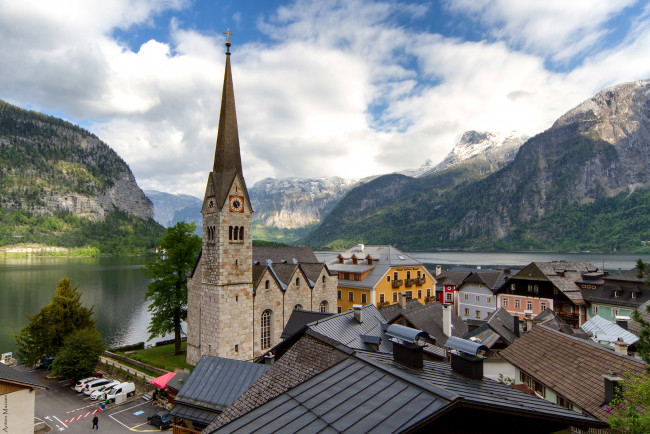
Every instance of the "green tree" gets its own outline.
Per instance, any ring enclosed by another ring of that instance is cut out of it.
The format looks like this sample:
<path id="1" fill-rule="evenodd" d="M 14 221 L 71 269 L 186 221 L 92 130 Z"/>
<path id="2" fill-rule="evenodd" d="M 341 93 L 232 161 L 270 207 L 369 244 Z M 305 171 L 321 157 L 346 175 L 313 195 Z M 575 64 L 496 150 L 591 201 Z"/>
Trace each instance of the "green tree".
<path id="1" fill-rule="evenodd" d="M 67 378 L 71 378 L 77 380 L 86 376 L 92 372 L 99 361 L 99 357 L 104 351 L 106 347 L 105 343 L 100 333 L 94 328 L 78 329 L 68 336 L 67 336 L 62 347 L 52 363 L 52 371 L 56 374 L 64 375 Z"/>
<path id="2" fill-rule="evenodd" d="M 632 318 L 640 324 L 640 330 L 638 334 L 639 340 L 635 344 L 636 351 L 637 351 L 646 364 L 646 368 L 650 373 L 650 323 L 643 318 L 639 312 L 636 310 L 632 312 Z M 637 259 L 637 277 L 645 280 L 645 283 L 650 285 L 650 268 L 649 264 L 644 263 L 642 259 Z M 650 306 L 648 306 L 646 311 L 650 312 Z"/>
<path id="3" fill-rule="evenodd" d="M 650 406 L 650 376 L 648 374 L 639 376 L 626 376 L 628 377 L 618 395 L 605 410 L 611 413 L 608 423 L 614 432 L 620 432 L 636 434 L 642 434 L 650 432 L 650 414 L 647 410 Z"/>
<path id="4" fill-rule="evenodd" d="M 608 421 L 612 431 L 630 433 L 646 433 L 650 432 L 650 388 L 650 323 L 643 318 L 638 311 L 633 311 L 632 318 L 639 323 L 641 327 L 635 347 L 637 351 L 646 364 L 646 374 L 638 376 L 626 375 L 627 379 L 619 390 L 615 398 L 606 409 L 611 415 Z M 637 263 L 637 276 L 650 285 L 650 266 L 638 258 Z M 650 306 L 647 311 L 650 312 Z"/>
<path id="5" fill-rule="evenodd" d="M 30 323 L 22 329 L 19 335 L 11 335 L 16 339 L 18 357 L 29 366 L 33 366 L 46 357 L 54 357 L 62 346 L 64 341 L 67 336 L 79 329 L 94 328 L 93 309 L 82 306 L 80 299 L 82 294 L 78 292 L 78 287 L 72 287 L 69 277 L 65 277 L 60 280 L 49 304 L 45 306 L 35 315 L 26 315 Z"/>
<path id="6" fill-rule="evenodd" d="M 195 223 L 178 222 L 175 226 L 168 228 L 159 245 L 153 261 L 147 263 L 144 270 L 145 274 L 152 279 L 145 295 L 145 301 L 151 302 L 148 308 L 152 315 L 149 327 L 150 339 L 167 334 L 173 331 L 175 343 L 175 354 L 181 354 L 181 322 L 187 319 L 187 277 L 195 265 L 201 246 L 201 239 L 194 234 L 195 228 Z"/>

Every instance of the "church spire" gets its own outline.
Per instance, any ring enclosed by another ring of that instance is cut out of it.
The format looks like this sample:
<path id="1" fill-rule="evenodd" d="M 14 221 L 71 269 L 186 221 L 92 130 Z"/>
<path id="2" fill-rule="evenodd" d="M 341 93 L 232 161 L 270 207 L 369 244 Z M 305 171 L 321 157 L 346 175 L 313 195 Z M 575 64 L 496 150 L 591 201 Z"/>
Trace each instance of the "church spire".
<path id="1" fill-rule="evenodd" d="M 226 55 L 226 61 L 220 114 L 213 169 L 213 174 L 216 188 L 217 202 L 218 206 L 222 207 L 225 202 L 230 188 L 237 174 L 243 179 L 240 149 L 239 143 L 234 94 L 231 71 L 230 58 L 230 48 L 231 44 L 229 40 L 230 33 L 228 28 L 228 31 L 224 33 L 228 36 L 225 44 L 227 48 Z"/>

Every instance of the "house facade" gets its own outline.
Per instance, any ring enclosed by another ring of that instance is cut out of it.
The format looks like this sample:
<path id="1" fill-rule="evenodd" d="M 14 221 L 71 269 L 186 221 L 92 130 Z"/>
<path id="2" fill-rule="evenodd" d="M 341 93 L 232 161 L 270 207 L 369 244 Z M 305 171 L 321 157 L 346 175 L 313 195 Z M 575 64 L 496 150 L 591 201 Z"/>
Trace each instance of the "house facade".
<path id="1" fill-rule="evenodd" d="M 457 296 L 457 290 L 468 277 L 472 274 L 473 270 L 463 269 L 453 269 L 442 271 L 436 275 L 437 284 L 435 298 L 440 303 L 454 305 L 454 311 L 458 316 L 458 311 L 457 307 L 458 303 Z"/>
<path id="2" fill-rule="evenodd" d="M 435 279 L 422 263 L 393 247 L 381 245 L 369 246 L 359 244 L 325 263 L 329 270 L 338 275 L 338 290 L 337 297 L 338 313 L 352 310 L 354 305 L 363 305 L 372 304 L 378 307 L 397 303 L 399 294 L 404 292 L 409 299 L 415 299 L 423 301 L 432 300 L 435 289 Z"/>
<path id="3" fill-rule="evenodd" d="M 614 274 L 602 273 L 597 276 L 586 275 L 578 283 L 583 289 L 584 298 L 588 303 L 587 314 L 588 318 L 599 316 L 611 322 L 627 322 L 635 310 L 644 303 L 650 300 L 650 285 L 645 284 L 644 279 L 637 277 L 637 268 Z"/>
<path id="4" fill-rule="evenodd" d="M 518 315 L 522 321 L 528 313 L 534 317 L 549 308 L 559 317 L 572 327 L 577 328 L 587 320 L 586 305 L 581 289 L 576 282 L 581 278 L 583 273 L 592 273 L 600 271 L 597 267 L 586 261 L 555 261 L 551 262 L 533 262 L 510 278 L 507 283 L 499 289 L 497 299 L 498 307 L 504 307 L 511 315 Z"/>
<path id="5" fill-rule="evenodd" d="M 457 289 L 457 308 L 458 316 L 465 320 L 470 319 L 483 320 L 488 318 L 491 314 L 497 310 L 497 297 L 496 292 L 506 283 L 510 276 L 516 273 L 507 268 L 506 270 L 478 270 L 474 272 L 463 281 Z"/>
<path id="6" fill-rule="evenodd" d="M 35 413 L 35 401 L 36 389 L 46 389 L 47 387 L 35 382 L 29 377 L 15 369 L 0 362 L 0 406 L 2 418 L 0 418 L 0 431 L 11 433 L 31 433 L 35 431 L 34 417 Z"/>

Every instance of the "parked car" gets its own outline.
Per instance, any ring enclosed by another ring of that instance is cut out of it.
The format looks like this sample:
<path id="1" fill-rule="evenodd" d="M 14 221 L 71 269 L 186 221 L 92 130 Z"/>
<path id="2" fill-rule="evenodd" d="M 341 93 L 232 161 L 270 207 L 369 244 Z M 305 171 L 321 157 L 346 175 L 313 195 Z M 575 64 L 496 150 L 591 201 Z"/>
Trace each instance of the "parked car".
<path id="1" fill-rule="evenodd" d="M 75 386 L 82 382 L 86 382 L 91 380 L 94 379 L 102 378 L 103 377 L 103 373 L 101 371 L 97 371 L 90 377 L 85 378 L 76 382 L 75 383 L 74 379 L 69 379 L 70 383 L 71 386 Z"/>
<path id="2" fill-rule="evenodd" d="M 103 399 L 108 391 L 112 388 L 120 384 L 120 382 L 116 380 L 112 380 L 111 382 L 105 385 L 101 386 L 95 390 L 90 394 L 90 399 L 93 400 L 97 400 L 101 398 Z"/>
<path id="3" fill-rule="evenodd" d="M 158 413 L 147 418 L 148 423 L 157 427 L 161 430 L 171 428 L 173 425 L 173 416 L 168 413 L 170 412 L 165 412 L 161 413 Z"/>
<path id="4" fill-rule="evenodd" d="M 135 395 L 135 386 L 133 382 L 123 382 L 107 391 L 105 399 L 109 402 L 115 402 L 115 397 L 121 394 L 126 394 L 127 398 L 128 397 Z"/>
<path id="5" fill-rule="evenodd" d="M 75 391 L 79 393 L 83 391 L 85 384 L 91 381 L 94 381 L 99 379 L 93 375 L 92 377 L 88 377 L 83 379 L 76 382 L 75 387 Z"/>
<path id="6" fill-rule="evenodd" d="M 86 382 L 81 385 L 81 390 L 77 390 L 77 387 L 75 387 L 75 390 L 79 392 L 85 392 L 90 385 L 95 385 L 93 384 L 100 383 L 105 384 L 104 381 L 106 381 L 106 380 L 99 378 L 95 378 L 91 380 Z"/>
<path id="7" fill-rule="evenodd" d="M 105 378 L 104 379 L 100 379 L 86 383 L 86 384 L 83 391 L 85 395 L 91 395 L 91 393 L 100 388 L 108 384 L 113 382 L 114 381 L 109 379 Z"/>

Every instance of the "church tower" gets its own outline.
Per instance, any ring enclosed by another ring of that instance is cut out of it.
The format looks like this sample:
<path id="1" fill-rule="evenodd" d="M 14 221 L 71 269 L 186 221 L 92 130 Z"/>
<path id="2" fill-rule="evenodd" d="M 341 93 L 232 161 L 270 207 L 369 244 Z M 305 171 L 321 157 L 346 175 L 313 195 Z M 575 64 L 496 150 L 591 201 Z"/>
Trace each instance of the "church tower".
<path id="1" fill-rule="evenodd" d="M 245 360 L 253 357 L 253 337 L 251 313 L 253 308 L 251 221 L 252 211 L 242 170 L 230 59 L 230 44 L 229 39 L 226 43 L 226 61 L 217 138 L 213 167 L 208 177 L 202 208 L 203 231 L 202 238 L 202 251 L 194 271 L 188 279 L 187 362 L 196 366 L 202 355 L 207 355 Z"/>

